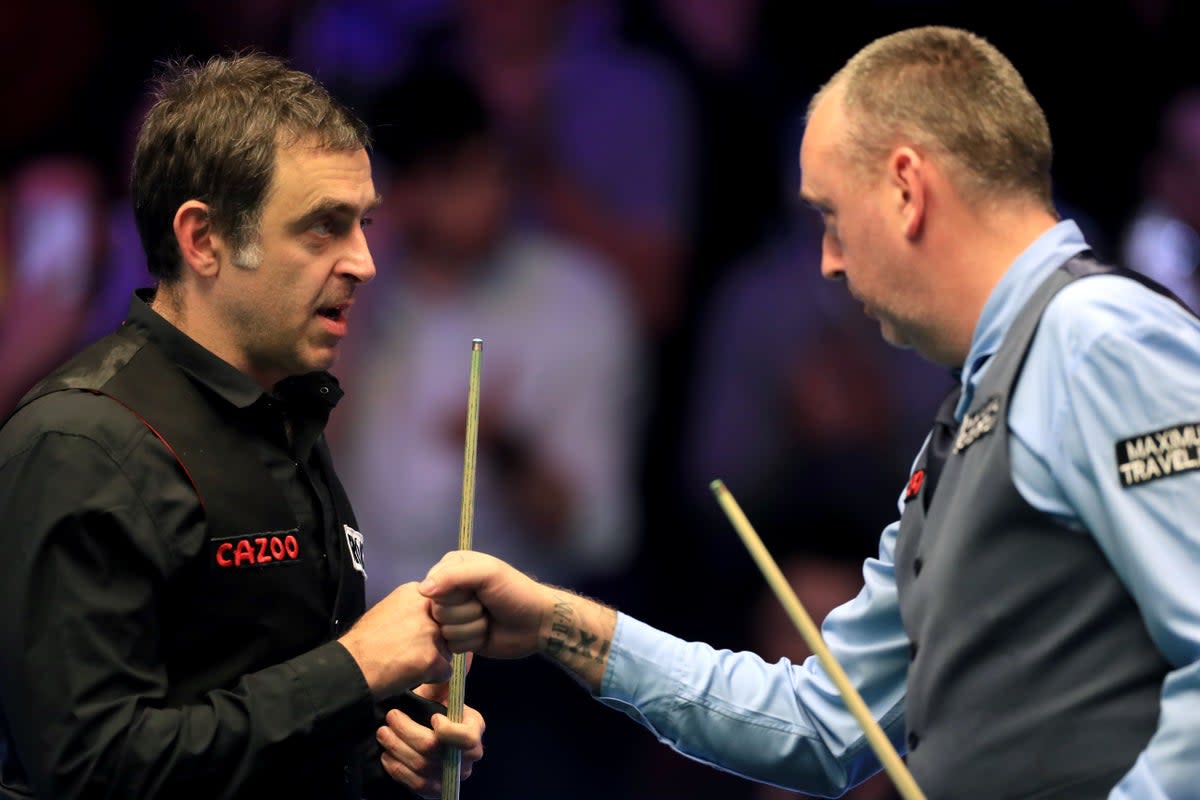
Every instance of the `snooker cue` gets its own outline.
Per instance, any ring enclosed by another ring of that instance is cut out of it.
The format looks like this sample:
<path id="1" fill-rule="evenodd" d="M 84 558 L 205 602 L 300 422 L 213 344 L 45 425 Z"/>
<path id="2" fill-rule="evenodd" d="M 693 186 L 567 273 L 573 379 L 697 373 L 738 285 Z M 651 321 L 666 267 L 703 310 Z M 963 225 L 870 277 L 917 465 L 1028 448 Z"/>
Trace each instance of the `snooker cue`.
<path id="1" fill-rule="evenodd" d="M 735 499 L 719 478 L 710 482 L 710 488 L 802 637 L 838 688 L 847 706 L 864 732 L 869 743 L 904 800 L 926 800 L 906 766 L 850 681 L 839 663 L 824 643 L 822 636 Z"/>
<path id="2" fill-rule="evenodd" d="M 483 339 L 472 339 L 468 395 L 461 508 L 458 546 L 458 550 L 472 550 L 472 542 L 480 392 L 480 373 Z M 461 722 L 463 718 L 465 693 L 466 653 L 457 653 L 452 656 L 452 674 L 450 679 L 447 715 L 452 722 Z M 442 800 L 458 800 L 460 787 L 461 749 L 448 745 L 444 748 L 441 796 Z"/>

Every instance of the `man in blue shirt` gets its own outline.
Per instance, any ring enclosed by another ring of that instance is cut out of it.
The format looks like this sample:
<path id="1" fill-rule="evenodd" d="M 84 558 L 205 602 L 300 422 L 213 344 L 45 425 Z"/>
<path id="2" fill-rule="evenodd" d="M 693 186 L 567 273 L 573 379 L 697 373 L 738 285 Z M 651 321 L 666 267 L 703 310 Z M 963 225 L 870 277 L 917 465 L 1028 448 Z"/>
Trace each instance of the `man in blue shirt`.
<path id="1" fill-rule="evenodd" d="M 1076 223 L 1059 219 L 1050 196 L 1051 142 L 1044 115 L 1011 63 L 991 45 L 967 31 L 929 26 L 882 37 L 859 52 L 813 97 L 801 150 L 802 195 L 823 217 L 822 273 L 843 282 L 894 345 L 911 348 L 960 377 L 898 498 L 900 520 L 883 530 L 878 557 L 866 560 L 862 592 L 827 617 L 823 638 L 930 798 L 1200 798 L 1200 562 L 1200 320 L 1160 290 L 1095 263 Z M 421 586 L 452 648 L 501 658 L 540 652 L 577 676 L 602 702 L 625 711 L 680 752 L 751 779 L 836 797 L 881 768 L 851 713 L 818 661 L 766 663 L 754 655 L 685 642 L 570 592 L 541 584 L 483 553 L 452 553 L 435 566 Z"/>

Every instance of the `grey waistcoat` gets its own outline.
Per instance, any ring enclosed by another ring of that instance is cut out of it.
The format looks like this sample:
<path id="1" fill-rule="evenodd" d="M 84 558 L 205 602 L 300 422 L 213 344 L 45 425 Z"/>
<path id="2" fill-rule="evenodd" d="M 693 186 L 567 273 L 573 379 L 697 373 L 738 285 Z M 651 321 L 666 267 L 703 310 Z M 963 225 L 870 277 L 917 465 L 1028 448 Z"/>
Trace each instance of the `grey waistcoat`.
<path id="1" fill-rule="evenodd" d="M 902 619 L 912 645 L 907 690 L 908 765 L 929 800 L 988 800 L 1004 798 L 1104 798 L 1133 764 L 1156 728 L 1162 682 L 1169 667 L 1150 639 L 1132 599 L 1089 533 L 1068 529 L 1029 505 L 1011 482 L 1007 410 L 1037 325 L 1049 300 L 1067 283 L 1098 271 L 1094 263 L 1075 258 L 1045 281 L 1020 313 L 985 371 L 926 510 L 925 486 L 906 501 L 896 548 L 896 575 Z M 926 469 L 927 447 L 913 473 Z"/>

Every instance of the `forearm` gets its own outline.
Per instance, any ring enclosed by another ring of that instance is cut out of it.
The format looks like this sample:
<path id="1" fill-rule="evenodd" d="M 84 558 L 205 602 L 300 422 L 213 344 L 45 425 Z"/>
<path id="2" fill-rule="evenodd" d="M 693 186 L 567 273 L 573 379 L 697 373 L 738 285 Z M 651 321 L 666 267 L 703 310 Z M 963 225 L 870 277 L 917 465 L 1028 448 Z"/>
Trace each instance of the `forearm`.
<path id="1" fill-rule="evenodd" d="M 50 676 L 24 676 L 25 701 L 7 692 L 4 705 L 10 717 L 17 752 L 40 795 L 56 798 L 91 798 L 96 795 L 135 798 L 219 798 L 276 786 L 301 786 L 313 765 L 334 763 L 348 755 L 351 743 L 371 736 L 374 720 L 370 694 L 341 646 L 332 644 L 244 677 L 228 690 L 213 691 L 185 705 L 163 706 L 150 692 L 102 698 L 76 697 Z"/>
<path id="2" fill-rule="evenodd" d="M 562 589 L 549 588 L 538 636 L 538 652 L 564 668 L 593 693 L 599 692 L 607 666 L 617 619 L 615 610 L 588 599 Z"/>
<path id="3" fill-rule="evenodd" d="M 352 660 L 340 645 L 330 644 L 278 665 L 247 675 L 228 689 L 212 691 L 185 705 L 164 706 L 153 691 L 118 690 L 103 696 L 77 696 L 52 673 L 24 674 L 20 678 L 21 694 L 5 692 L 4 703 L 12 725 L 16 749 L 40 796 L 68 798 L 103 797 L 223 797 L 274 785 L 301 785 L 314 764 L 336 764 L 355 742 L 371 735 L 375 720 L 370 695 Z M 114 675 L 113 684 L 124 682 Z"/>
<path id="4" fill-rule="evenodd" d="M 753 653 L 721 651 L 699 642 L 686 642 L 624 615 L 617 620 L 599 700 L 630 715 L 671 747 L 695 759 L 750 778 L 812 794 L 837 795 L 881 769 L 863 731 L 838 690 L 814 656 L 801 665 L 785 660 L 768 664 Z M 864 586 L 857 597 L 828 614 L 821 629 L 825 643 L 895 747 L 903 753 L 904 703 L 909 643 L 899 616 L 894 578 L 894 545 L 899 525 L 893 524 L 882 533 L 879 559 L 868 559 L 864 566 Z"/>
<path id="5" fill-rule="evenodd" d="M 5 467 L 0 484 L 0 505 L 25 540 L 0 566 L 4 600 L 0 616 L 0 701 L 9 725 L 10 745 L 41 796 L 61 798 L 102 797 L 224 797 L 252 787 L 289 784 L 295 776 L 335 762 L 342 747 L 373 732 L 372 702 L 364 678 L 347 650 L 331 642 L 254 671 L 228 668 L 219 656 L 205 665 L 182 662 L 169 669 L 163 655 L 168 648 L 164 628 L 172 624 L 168 599 L 161 589 L 173 573 L 145 543 L 155 525 L 118 476 L 107 478 L 112 487 L 98 504 L 117 512 L 58 515 L 47 505 L 15 502 L 30 490 L 16 478 L 43 474 L 17 461 Z M 75 469 L 103 476 L 93 448 L 64 449 L 59 474 Z M 233 658 L 244 642 L 232 638 L 223 646 Z M 64 485 L 79 485 L 76 475 Z"/>
<path id="6" fill-rule="evenodd" d="M 785 660 L 769 664 L 752 653 L 718 650 L 700 642 L 686 642 L 623 615 L 618 622 L 608 672 L 598 697 L 601 703 L 626 713 L 674 750 L 704 763 L 754 780 L 820 796 L 837 796 L 881 769 L 863 733 L 820 667 L 812 661 L 799 665 Z M 902 676 L 878 674 L 859 688 L 871 711 L 895 745 L 900 748 L 904 730 Z"/>

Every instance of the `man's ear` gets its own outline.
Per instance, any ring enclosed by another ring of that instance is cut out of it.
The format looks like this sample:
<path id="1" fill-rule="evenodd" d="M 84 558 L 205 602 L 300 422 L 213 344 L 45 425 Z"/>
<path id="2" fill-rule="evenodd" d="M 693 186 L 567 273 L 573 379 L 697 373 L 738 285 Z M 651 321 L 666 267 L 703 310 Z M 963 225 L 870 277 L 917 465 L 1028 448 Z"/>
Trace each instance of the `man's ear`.
<path id="1" fill-rule="evenodd" d="M 904 235 L 910 240 L 915 239 L 920 235 L 923 228 L 927 201 L 927 165 L 920 153 L 910 147 L 899 147 L 892 152 L 888 164 L 888 178 L 896 191 L 896 209 L 899 213 Z"/>
<path id="2" fill-rule="evenodd" d="M 197 200 L 188 200 L 179 207 L 173 221 L 173 230 L 185 265 L 200 277 L 213 277 L 220 267 L 217 252 L 221 245 L 219 236 L 213 232 L 208 205 Z"/>

